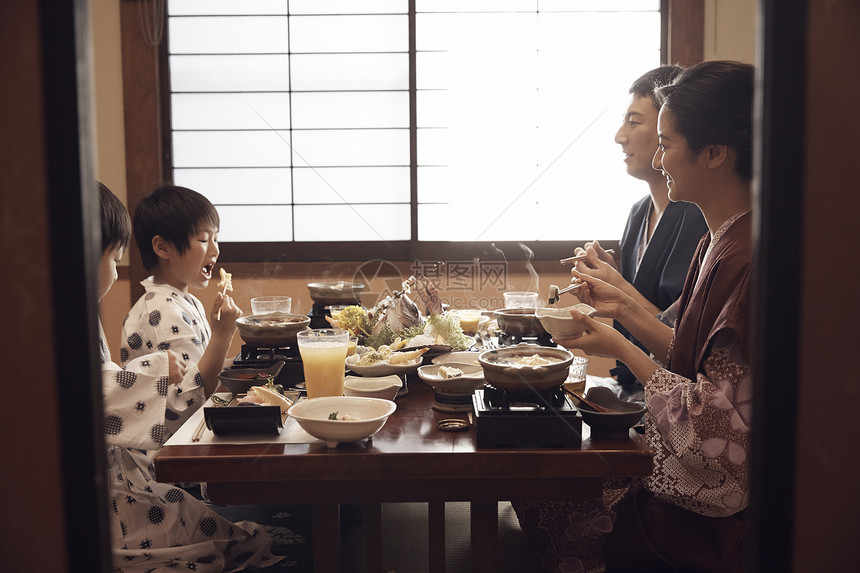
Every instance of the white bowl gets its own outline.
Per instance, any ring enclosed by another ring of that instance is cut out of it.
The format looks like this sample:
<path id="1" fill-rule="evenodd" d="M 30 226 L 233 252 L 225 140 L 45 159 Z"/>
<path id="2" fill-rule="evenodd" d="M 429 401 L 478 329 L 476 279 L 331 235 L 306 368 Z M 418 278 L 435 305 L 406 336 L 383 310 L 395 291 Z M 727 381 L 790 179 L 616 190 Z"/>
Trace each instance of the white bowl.
<path id="1" fill-rule="evenodd" d="M 582 323 L 574 319 L 570 315 L 571 309 L 576 309 L 590 317 L 596 313 L 596 309 L 584 303 L 580 303 L 575 305 L 561 308 L 549 307 L 539 308 L 534 312 L 543 327 L 552 337 L 555 340 L 571 339 L 580 336 L 584 331 Z"/>
<path id="2" fill-rule="evenodd" d="M 289 409 L 289 416 L 295 419 L 304 431 L 312 436 L 325 441 L 327 447 L 334 448 L 341 442 L 350 442 L 367 439 L 380 430 L 397 407 L 393 401 L 376 398 L 349 396 L 330 396 L 304 400 L 297 403 Z M 334 412 L 339 416 L 350 416 L 357 420 L 334 420 L 329 418 Z"/>
<path id="3" fill-rule="evenodd" d="M 398 375 L 407 374 L 415 371 L 423 363 L 423 355 L 409 362 L 393 365 L 387 362 L 380 362 L 375 364 L 362 366 L 355 364 L 361 357 L 356 353 L 346 358 L 345 364 L 348 369 L 358 375 L 368 377 L 379 377 L 391 375 Z"/>
<path id="4" fill-rule="evenodd" d="M 432 364 L 423 366 L 418 369 L 418 374 L 420 378 L 440 392 L 452 395 L 470 395 L 477 389 L 483 386 L 485 382 L 483 367 L 479 364 L 450 362 L 442 364 Z M 440 373 L 440 367 L 448 367 L 457 368 L 463 371 L 463 375 L 451 378 L 445 378 Z"/>
<path id="5" fill-rule="evenodd" d="M 455 351 L 442 354 L 435 357 L 430 361 L 434 364 L 443 364 L 453 362 L 479 365 L 478 358 L 479 352 L 467 351 Z"/>
<path id="6" fill-rule="evenodd" d="M 344 395 L 349 396 L 358 396 L 394 400 L 402 385 L 401 379 L 395 375 L 378 377 L 368 377 L 346 376 L 344 379 Z"/>

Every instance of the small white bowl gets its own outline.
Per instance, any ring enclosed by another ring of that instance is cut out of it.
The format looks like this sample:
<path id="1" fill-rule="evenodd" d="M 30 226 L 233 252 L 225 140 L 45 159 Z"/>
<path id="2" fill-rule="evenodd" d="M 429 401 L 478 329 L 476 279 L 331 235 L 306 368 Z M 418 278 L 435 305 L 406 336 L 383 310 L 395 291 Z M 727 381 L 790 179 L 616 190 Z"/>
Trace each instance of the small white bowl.
<path id="1" fill-rule="evenodd" d="M 349 396 L 331 396 L 302 400 L 291 407 L 289 413 L 308 434 L 324 441 L 329 448 L 334 448 L 341 442 L 350 442 L 367 439 L 380 430 L 397 407 L 393 401 L 376 398 Z M 329 419 L 332 414 L 352 417 L 356 420 Z"/>
<path id="2" fill-rule="evenodd" d="M 571 339 L 580 336 L 584 331 L 582 323 L 573 319 L 570 315 L 571 309 L 576 309 L 590 317 L 594 316 L 596 309 L 584 303 L 580 303 L 575 305 L 561 308 L 549 307 L 545 307 L 536 309 L 535 314 L 541 325 L 552 337 L 555 340 Z"/>
<path id="3" fill-rule="evenodd" d="M 344 379 L 344 395 L 349 396 L 358 396 L 394 400 L 402 385 L 401 379 L 395 375 L 378 377 L 368 377 L 346 376 Z"/>

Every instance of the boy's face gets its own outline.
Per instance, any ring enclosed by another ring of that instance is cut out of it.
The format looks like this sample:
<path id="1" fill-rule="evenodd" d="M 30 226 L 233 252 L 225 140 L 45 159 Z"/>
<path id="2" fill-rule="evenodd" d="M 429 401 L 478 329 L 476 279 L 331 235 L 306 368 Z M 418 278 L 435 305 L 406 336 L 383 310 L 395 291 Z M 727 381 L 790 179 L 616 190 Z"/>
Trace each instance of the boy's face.
<path id="1" fill-rule="evenodd" d="M 124 249 L 118 246 L 110 248 L 102 253 L 99 269 L 99 301 L 105 296 L 117 279 L 117 272 L 116 268 L 123 255 Z"/>
<path id="2" fill-rule="evenodd" d="M 213 269 L 220 253 L 217 240 L 218 232 L 216 228 L 207 227 L 201 229 L 189 237 L 189 247 L 185 252 L 180 254 L 177 248 L 172 243 L 166 243 L 161 250 L 156 251 L 162 259 L 160 267 L 161 273 L 156 273 L 158 279 L 182 290 L 189 288 L 202 289 L 207 287 L 212 275 Z"/>

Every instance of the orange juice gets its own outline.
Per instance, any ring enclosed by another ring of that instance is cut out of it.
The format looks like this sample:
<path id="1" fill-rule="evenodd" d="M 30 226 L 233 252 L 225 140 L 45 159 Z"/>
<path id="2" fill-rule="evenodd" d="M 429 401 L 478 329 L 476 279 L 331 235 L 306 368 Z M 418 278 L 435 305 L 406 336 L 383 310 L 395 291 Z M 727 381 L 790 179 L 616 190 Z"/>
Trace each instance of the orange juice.
<path id="1" fill-rule="evenodd" d="M 338 396 L 343 395 L 344 365 L 347 354 L 347 345 L 337 342 L 331 342 L 299 347 L 302 360 L 308 399 L 322 396 Z"/>
<path id="2" fill-rule="evenodd" d="M 468 312 L 460 311 L 458 314 L 459 323 L 464 333 L 469 334 L 477 334 L 479 323 L 481 315 L 479 312 Z"/>
<path id="3" fill-rule="evenodd" d="M 343 384 L 345 367 L 349 338 L 349 331 L 341 329 L 321 329 L 313 330 L 309 329 L 297 333 L 297 340 L 300 354 L 302 359 L 307 395 L 309 399 L 323 396 L 343 396 Z"/>

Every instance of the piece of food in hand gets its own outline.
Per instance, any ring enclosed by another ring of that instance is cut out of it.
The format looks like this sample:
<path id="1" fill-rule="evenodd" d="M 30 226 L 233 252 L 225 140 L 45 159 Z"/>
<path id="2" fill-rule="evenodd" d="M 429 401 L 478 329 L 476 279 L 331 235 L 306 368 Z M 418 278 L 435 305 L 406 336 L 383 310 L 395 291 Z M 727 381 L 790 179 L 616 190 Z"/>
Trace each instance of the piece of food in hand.
<path id="1" fill-rule="evenodd" d="M 232 274 L 225 271 L 223 267 L 220 270 L 220 279 L 217 285 L 221 292 L 225 294 L 228 292 L 233 292 L 232 279 Z"/>
<path id="2" fill-rule="evenodd" d="M 464 372 L 460 369 L 455 367 L 440 366 L 439 371 L 439 375 L 443 378 L 454 378 L 463 376 Z"/>

